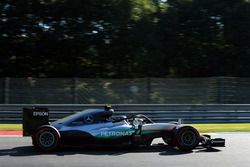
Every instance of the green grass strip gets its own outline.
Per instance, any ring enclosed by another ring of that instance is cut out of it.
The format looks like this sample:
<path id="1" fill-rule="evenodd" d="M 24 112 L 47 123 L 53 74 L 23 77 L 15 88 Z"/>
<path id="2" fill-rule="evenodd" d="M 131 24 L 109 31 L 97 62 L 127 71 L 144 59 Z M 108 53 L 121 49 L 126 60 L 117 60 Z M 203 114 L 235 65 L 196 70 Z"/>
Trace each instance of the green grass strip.
<path id="1" fill-rule="evenodd" d="M 22 124 L 0 124 L 0 130 L 22 130 Z"/>
<path id="2" fill-rule="evenodd" d="M 198 129 L 199 131 L 199 132 L 203 133 L 220 132 L 250 132 L 250 123 L 225 123 L 221 124 L 192 124 L 190 125 Z"/>

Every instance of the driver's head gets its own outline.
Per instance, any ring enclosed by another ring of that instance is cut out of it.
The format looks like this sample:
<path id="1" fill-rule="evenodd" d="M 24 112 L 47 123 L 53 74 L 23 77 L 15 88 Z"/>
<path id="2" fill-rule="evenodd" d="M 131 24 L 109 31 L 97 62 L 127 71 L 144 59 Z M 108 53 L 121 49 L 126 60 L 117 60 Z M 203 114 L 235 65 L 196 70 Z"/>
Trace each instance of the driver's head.
<path id="1" fill-rule="evenodd" d="M 107 112 L 108 110 L 115 111 L 113 110 L 111 105 L 105 105 L 104 108 Z"/>

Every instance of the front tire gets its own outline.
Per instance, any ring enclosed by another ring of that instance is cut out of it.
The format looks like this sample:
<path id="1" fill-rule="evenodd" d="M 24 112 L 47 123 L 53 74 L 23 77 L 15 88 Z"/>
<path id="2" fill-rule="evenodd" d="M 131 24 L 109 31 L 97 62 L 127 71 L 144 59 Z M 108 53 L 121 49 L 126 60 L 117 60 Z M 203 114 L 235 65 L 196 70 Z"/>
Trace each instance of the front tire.
<path id="1" fill-rule="evenodd" d="M 35 134 L 34 133 L 33 142 L 34 146 L 38 149 L 42 151 L 48 151 L 46 152 L 53 151 L 54 151 L 58 149 L 60 144 L 60 134 L 58 130 L 52 126 L 48 125 L 44 125 L 44 126 L 39 127 Z"/>
<path id="2" fill-rule="evenodd" d="M 190 126 L 184 126 L 177 129 L 176 138 L 176 142 L 177 146 L 180 150 L 187 151 L 191 151 L 198 146 L 198 145 L 200 141 L 200 135 L 198 131 L 194 128 Z"/>

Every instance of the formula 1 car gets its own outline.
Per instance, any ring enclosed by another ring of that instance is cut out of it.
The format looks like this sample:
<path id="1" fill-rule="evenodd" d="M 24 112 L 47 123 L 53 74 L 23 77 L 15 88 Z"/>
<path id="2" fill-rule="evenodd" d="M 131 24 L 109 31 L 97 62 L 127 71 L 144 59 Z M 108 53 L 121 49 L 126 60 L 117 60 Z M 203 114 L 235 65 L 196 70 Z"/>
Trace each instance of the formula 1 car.
<path id="1" fill-rule="evenodd" d="M 211 139 L 209 135 L 200 135 L 198 131 L 194 127 L 188 126 L 184 126 L 176 122 L 162 123 L 154 123 L 151 119 L 144 115 L 124 116 L 113 116 L 114 111 L 111 107 L 107 106 L 103 109 L 88 109 L 58 120 L 47 125 L 42 125 L 36 130 L 32 136 L 33 145 L 40 150 L 45 151 L 56 151 L 61 145 L 72 146 L 105 145 L 109 146 L 120 145 L 150 146 L 153 139 L 158 138 L 162 138 L 164 142 L 168 145 L 176 147 L 184 151 L 190 151 L 197 147 L 200 144 L 205 147 L 221 146 L 225 146 L 225 140 L 220 138 L 215 139 Z"/>

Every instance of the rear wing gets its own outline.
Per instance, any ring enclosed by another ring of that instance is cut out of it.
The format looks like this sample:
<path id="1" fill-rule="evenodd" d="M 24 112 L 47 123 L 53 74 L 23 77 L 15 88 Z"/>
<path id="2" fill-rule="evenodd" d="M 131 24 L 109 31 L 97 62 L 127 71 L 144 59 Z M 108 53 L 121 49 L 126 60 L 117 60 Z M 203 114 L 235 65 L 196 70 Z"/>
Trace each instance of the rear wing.
<path id="1" fill-rule="evenodd" d="M 48 108 L 36 107 L 31 107 L 29 108 L 23 108 L 23 122 L 22 120 L 23 126 L 23 136 L 28 136 L 33 135 L 33 134 L 37 129 L 39 127 L 43 125 L 48 125 L 49 123 L 49 112 Z"/>

